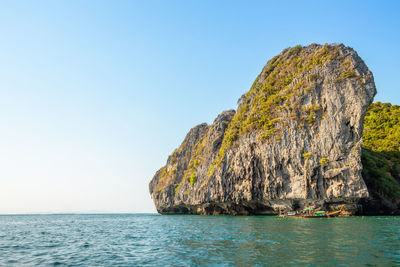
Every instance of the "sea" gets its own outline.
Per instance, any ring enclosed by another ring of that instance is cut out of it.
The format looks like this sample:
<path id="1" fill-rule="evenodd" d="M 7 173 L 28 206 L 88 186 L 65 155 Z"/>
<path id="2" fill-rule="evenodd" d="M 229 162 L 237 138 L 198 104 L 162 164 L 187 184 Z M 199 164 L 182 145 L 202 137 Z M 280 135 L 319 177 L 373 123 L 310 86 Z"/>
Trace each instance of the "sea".
<path id="1" fill-rule="evenodd" d="M 400 217 L 348 217 L 309 219 L 295 218 L 283 218 L 272 216 L 217 216 L 133 214 L 65 214 L 61 215 L 0 215 L 0 266 L 190 266 L 378 266 L 400 266 Z"/>

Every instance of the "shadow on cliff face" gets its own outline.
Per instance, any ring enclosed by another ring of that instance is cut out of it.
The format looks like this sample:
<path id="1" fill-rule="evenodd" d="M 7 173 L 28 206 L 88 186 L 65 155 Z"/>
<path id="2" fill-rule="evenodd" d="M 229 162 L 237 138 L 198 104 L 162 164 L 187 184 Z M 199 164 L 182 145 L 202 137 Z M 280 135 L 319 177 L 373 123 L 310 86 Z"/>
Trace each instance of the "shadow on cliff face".
<path id="1" fill-rule="evenodd" d="M 362 161 L 363 167 L 362 176 L 368 188 L 371 198 L 371 199 L 365 202 L 366 208 L 365 210 L 372 214 L 400 214 L 400 151 L 374 151 L 367 148 L 363 148 L 362 153 Z"/>

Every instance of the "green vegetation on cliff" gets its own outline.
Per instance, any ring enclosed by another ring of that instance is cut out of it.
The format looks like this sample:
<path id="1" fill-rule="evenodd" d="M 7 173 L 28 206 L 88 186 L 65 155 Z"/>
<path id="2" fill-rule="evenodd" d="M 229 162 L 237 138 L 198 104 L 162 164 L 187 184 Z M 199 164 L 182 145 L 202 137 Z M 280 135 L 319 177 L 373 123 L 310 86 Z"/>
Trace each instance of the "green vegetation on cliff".
<path id="1" fill-rule="evenodd" d="M 364 132 L 363 136 L 364 140 L 364 147 L 378 152 L 385 151 L 389 151 L 400 152 L 400 106 L 394 105 L 389 104 L 391 103 L 382 103 L 378 102 L 370 105 L 366 116 L 364 122 Z"/>
<path id="2" fill-rule="evenodd" d="M 369 189 L 371 189 L 381 197 L 392 201 L 400 198 L 400 106 L 377 102 L 372 104 L 369 108 L 364 120 L 364 131 L 363 136 L 364 140 L 362 156 L 363 170 L 363 177 L 366 182 Z"/>
<path id="3" fill-rule="evenodd" d="M 345 57 L 340 51 L 340 45 L 332 45 L 328 44 L 322 45 L 313 44 L 307 47 L 297 46 L 285 49 L 281 54 L 274 57 L 270 60 L 256 79 L 249 91 L 240 98 L 238 102 L 239 106 L 235 115 L 227 129 L 219 152 L 207 175 L 212 175 L 214 170 L 223 160 L 227 149 L 231 147 L 241 136 L 255 132 L 260 140 L 270 141 L 273 137 L 275 141 L 280 142 L 279 133 L 288 125 L 290 120 L 297 120 L 299 127 L 313 127 L 319 120 L 325 118 L 319 103 L 311 103 L 309 107 L 301 105 L 301 99 L 310 94 L 318 85 L 322 78 L 318 73 L 317 68 L 335 60 L 339 61 Z M 355 78 L 358 82 L 358 78 L 354 72 L 350 60 L 346 58 L 338 68 L 340 72 L 339 77 L 330 81 L 337 84 L 345 79 Z"/>

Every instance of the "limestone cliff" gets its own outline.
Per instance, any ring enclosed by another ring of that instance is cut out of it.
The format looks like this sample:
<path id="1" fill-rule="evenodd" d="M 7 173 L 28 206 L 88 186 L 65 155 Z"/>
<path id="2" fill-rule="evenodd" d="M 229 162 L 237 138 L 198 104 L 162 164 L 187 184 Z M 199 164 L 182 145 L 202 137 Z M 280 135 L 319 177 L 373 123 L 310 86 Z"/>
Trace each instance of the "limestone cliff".
<path id="1" fill-rule="evenodd" d="M 334 209 L 343 203 L 349 213 L 363 212 L 359 201 L 369 197 L 368 190 L 362 176 L 361 152 L 364 115 L 376 92 L 373 76 L 363 61 L 352 48 L 341 45 L 323 45 L 313 44 L 306 47 L 298 46 L 284 50 L 267 63 L 248 92 L 239 99 L 237 111 L 232 110 L 221 113 L 211 125 L 201 124 L 190 130 L 180 147 L 169 156 L 166 165 L 157 172 L 150 183 L 150 192 L 159 213 L 220 214 L 274 214 L 281 210 L 301 209 L 307 206 Z"/>

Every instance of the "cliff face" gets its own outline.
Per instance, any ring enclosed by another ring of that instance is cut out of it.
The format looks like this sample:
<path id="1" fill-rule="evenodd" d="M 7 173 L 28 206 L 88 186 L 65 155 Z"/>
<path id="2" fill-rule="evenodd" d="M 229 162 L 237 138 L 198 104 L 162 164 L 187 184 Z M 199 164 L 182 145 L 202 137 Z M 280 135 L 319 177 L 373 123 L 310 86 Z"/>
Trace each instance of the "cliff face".
<path id="1" fill-rule="evenodd" d="M 201 124 L 190 130 L 182 144 L 168 159 L 166 165 L 157 172 L 150 183 L 150 192 L 159 213 L 224 214 L 274 214 L 281 210 L 301 209 L 307 207 L 334 209 L 343 204 L 349 213 L 361 212 L 360 200 L 370 197 L 362 175 L 361 152 L 364 115 L 376 92 L 372 74 L 354 50 L 343 45 L 321 45 L 313 44 L 306 47 L 297 46 L 283 51 L 268 62 L 255 81 L 250 90 L 239 99 L 239 105 L 236 112 L 232 110 L 221 113 L 211 125 Z"/>

